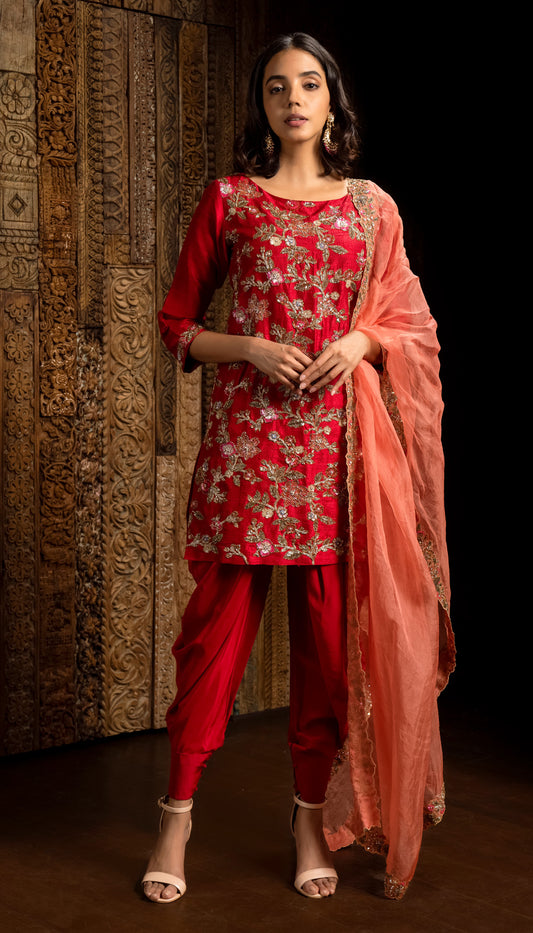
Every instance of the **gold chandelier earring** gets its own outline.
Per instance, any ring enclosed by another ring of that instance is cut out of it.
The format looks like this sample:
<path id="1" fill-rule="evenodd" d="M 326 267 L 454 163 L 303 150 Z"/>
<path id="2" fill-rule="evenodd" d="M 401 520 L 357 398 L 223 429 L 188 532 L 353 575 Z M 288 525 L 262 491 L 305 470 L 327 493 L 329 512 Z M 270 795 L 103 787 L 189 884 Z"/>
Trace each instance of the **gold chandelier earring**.
<path id="1" fill-rule="evenodd" d="M 274 152 L 274 141 L 271 134 L 269 129 L 266 135 L 264 141 L 264 146 L 265 152 L 268 157 L 272 156 Z"/>
<path id="2" fill-rule="evenodd" d="M 331 132 L 334 126 L 334 114 L 329 111 L 326 123 L 326 127 L 324 131 L 322 139 L 324 147 L 328 153 L 333 154 L 338 150 L 338 143 L 332 140 Z"/>

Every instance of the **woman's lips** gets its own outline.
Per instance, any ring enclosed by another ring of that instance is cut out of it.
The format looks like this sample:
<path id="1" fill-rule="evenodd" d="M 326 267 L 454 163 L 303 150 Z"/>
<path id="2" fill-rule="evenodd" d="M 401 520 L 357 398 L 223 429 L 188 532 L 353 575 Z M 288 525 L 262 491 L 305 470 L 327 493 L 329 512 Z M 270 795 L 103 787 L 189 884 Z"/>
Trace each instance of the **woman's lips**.
<path id="1" fill-rule="evenodd" d="M 291 115 L 286 118 L 285 122 L 288 126 L 292 126 L 297 127 L 302 125 L 307 122 L 307 118 L 299 115 Z"/>

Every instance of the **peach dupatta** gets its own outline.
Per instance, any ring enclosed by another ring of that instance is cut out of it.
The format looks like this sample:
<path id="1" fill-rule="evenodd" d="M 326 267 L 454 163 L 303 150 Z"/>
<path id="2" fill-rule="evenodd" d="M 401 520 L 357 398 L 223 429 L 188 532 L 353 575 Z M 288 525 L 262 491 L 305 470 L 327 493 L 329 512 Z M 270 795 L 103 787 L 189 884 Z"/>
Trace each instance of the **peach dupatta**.
<path id="1" fill-rule="evenodd" d="M 365 229 L 368 259 L 352 324 L 382 344 L 384 360 L 382 373 L 365 361 L 356 368 L 348 392 L 348 478 L 350 502 L 351 546 L 348 603 L 349 734 L 332 771 L 325 814 L 325 832 L 331 850 L 357 842 L 369 850 L 387 854 L 386 895 L 401 898 L 416 868 L 424 825 L 439 822 L 444 812 L 443 766 L 436 699 L 454 667 L 455 651 L 449 616 L 449 580 L 445 532 L 442 446 L 440 436 L 442 405 L 436 325 L 405 254 L 401 221 L 394 201 L 375 184 L 353 179 L 349 188 Z"/>

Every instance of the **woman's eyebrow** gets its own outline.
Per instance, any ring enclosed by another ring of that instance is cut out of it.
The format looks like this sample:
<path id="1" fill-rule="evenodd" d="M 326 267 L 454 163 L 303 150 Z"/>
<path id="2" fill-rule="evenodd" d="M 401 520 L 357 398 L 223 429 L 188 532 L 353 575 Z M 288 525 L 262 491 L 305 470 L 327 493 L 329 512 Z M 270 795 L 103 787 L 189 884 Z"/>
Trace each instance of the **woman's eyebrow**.
<path id="1" fill-rule="evenodd" d="M 306 71 L 300 74 L 299 77 L 304 77 L 314 75 L 320 78 L 322 77 L 319 72 L 312 70 Z M 266 79 L 265 84 L 272 80 L 286 80 L 286 75 L 271 75 Z"/>

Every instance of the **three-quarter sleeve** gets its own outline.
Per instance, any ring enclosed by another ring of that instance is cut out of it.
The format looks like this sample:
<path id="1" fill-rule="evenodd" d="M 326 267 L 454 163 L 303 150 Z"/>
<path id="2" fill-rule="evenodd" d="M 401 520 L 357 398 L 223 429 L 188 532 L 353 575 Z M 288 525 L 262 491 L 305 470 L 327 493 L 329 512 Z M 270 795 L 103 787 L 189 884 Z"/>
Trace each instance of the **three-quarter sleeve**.
<path id="1" fill-rule="evenodd" d="M 199 364 L 189 355 L 189 347 L 195 337 L 204 329 L 203 324 L 205 316 L 215 290 L 223 284 L 229 266 L 230 250 L 225 238 L 224 223 L 224 208 L 219 183 L 214 181 L 207 187 L 193 216 L 181 251 L 170 290 L 158 315 L 158 320 L 162 338 L 166 346 L 186 372 L 192 371 Z"/>

